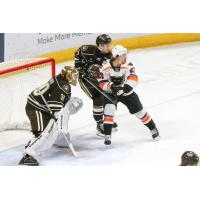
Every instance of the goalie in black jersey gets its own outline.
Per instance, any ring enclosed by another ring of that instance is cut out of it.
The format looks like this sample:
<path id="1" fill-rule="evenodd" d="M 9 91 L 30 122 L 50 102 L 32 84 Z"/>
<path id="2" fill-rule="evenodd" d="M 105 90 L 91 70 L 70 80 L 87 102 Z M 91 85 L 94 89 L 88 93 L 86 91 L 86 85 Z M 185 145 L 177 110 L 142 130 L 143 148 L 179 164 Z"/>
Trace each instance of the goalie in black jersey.
<path id="1" fill-rule="evenodd" d="M 63 69 L 61 73 L 54 78 L 50 79 L 47 83 L 36 89 L 28 96 L 26 108 L 26 113 L 30 121 L 31 125 L 32 132 L 34 136 L 30 141 L 25 148 L 25 154 L 19 163 L 21 165 L 39 165 L 39 156 L 42 152 L 46 151 L 51 148 L 53 144 L 56 144 L 60 142 L 64 143 L 69 144 L 68 123 L 69 118 L 70 114 L 74 114 L 79 111 L 82 106 L 82 100 L 75 97 L 71 97 L 71 88 L 70 84 L 76 85 L 78 73 L 74 68 L 68 66 Z"/>
<path id="2" fill-rule="evenodd" d="M 96 46 L 94 45 L 84 45 L 79 48 L 75 53 L 75 67 L 79 72 L 79 82 L 80 86 L 82 89 L 87 95 L 87 96 L 93 100 L 93 116 L 95 120 L 97 123 L 97 130 L 102 133 L 103 133 L 103 120 L 104 102 L 104 98 L 102 94 L 89 83 L 86 81 L 88 80 L 98 87 L 98 84 L 96 75 L 99 71 L 99 69 L 102 65 L 102 64 L 107 62 L 107 60 L 111 58 L 112 54 L 111 52 L 112 42 L 111 38 L 107 35 L 106 34 L 102 34 L 97 37 L 96 42 Z M 113 127 L 117 127 L 117 123 L 113 123 Z"/>

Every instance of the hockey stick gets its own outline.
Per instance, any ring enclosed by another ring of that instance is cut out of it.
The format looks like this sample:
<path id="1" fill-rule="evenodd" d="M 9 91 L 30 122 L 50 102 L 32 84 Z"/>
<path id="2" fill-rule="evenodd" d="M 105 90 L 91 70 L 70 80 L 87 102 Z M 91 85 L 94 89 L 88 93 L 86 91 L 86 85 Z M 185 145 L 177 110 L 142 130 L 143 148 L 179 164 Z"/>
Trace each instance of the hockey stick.
<path id="1" fill-rule="evenodd" d="M 43 95 L 39 89 L 38 88 L 38 92 L 42 99 L 49 112 L 48 112 L 50 115 L 55 121 L 56 123 L 57 121 L 57 120 L 55 116 L 54 116 L 52 111 Z M 63 133 L 62 133 L 69 147 L 72 152 L 73 155 L 77 158 L 78 158 L 78 155 L 73 146 L 69 138 L 71 137 L 67 137 L 67 135 Z M 69 135 L 69 132 L 66 133 Z"/>
<path id="2" fill-rule="evenodd" d="M 79 157 L 72 144 L 70 140 L 70 135 L 68 131 L 67 134 L 66 134 L 61 131 L 61 132 L 63 135 L 69 147 L 72 152 L 72 153 L 77 159 Z M 61 113 L 60 117 L 63 118 L 63 113 L 64 112 L 60 111 Z M 62 119 L 61 120 L 62 122 Z M 62 127 L 62 124 L 61 125 Z"/>
<path id="3" fill-rule="evenodd" d="M 67 132 L 67 134 L 68 135 L 64 134 L 63 135 L 66 141 L 69 146 L 70 150 L 71 150 L 73 155 L 77 158 L 79 157 L 72 144 L 69 137 L 68 138 L 67 135 L 69 136 L 69 132 Z"/>
<path id="4" fill-rule="evenodd" d="M 50 115 L 55 121 L 56 123 L 57 120 L 55 116 L 54 116 L 52 111 L 44 97 L 40 90 L 38 89 L 37 91 L 41 97 L 43 101 L 44 102 L 46 107 L 47 107 L 48 111 L 48 112 Z"/>
<path id="5" fill-rule="evenodd" d="M 86 78 L 83 79 L 86 81 L 98 91 L 106 98 L 112 103 L 116 106 L 117 106 L 117 101 L 112 98 L 104 92 L 97 86 L 91 81 Z"/>

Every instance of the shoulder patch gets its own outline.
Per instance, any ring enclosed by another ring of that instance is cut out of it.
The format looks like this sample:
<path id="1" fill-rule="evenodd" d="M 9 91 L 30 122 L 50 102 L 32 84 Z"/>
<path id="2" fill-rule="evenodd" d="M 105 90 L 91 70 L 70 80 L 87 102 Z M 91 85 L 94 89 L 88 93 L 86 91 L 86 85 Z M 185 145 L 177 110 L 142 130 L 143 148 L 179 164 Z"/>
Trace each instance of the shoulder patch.
<path id="1" fill-rule="evenodd" d="M 86 45 L 82 46 L 81 50 L 82 48 L 82 51 L 85 51 L 89 48 L 87 47 L 89 46 Z"/>
<path id="2" fill-rule="evenodd" d="M 67 92 L 68 90 L 69 92 L 70 86 L 69 84 L 65 84 L 64 86 L 63 84 L 63 90 Z"/>

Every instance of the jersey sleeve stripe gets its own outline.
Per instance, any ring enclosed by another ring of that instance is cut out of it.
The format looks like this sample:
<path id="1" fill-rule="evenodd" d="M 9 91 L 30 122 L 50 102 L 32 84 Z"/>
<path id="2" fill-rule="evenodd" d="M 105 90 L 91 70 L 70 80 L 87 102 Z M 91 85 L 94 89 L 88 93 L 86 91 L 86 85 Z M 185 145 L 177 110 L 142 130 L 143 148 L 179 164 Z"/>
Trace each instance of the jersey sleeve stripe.
<path id="1" fill-rule="evenodd" d="M 112 68 L 110 65 L 109 67 L 107 67 L 104 69 L 103 70 L 104 72 Z"/>
<path id="2" fill-rule="evenodd" d="M 138 80 L 138 76 L 136 75 L 129 75 L 128 78 L 128 80 L 132 80 L 137 82 Z"/>
<path id="3" fill-rule="evenodd" d="M 109 91 L 110 89 L 110 87 L 109 82 L 104 80 L 105 81 L 102 81 L 99 85 L 100 88 L 105 91 Z"/>

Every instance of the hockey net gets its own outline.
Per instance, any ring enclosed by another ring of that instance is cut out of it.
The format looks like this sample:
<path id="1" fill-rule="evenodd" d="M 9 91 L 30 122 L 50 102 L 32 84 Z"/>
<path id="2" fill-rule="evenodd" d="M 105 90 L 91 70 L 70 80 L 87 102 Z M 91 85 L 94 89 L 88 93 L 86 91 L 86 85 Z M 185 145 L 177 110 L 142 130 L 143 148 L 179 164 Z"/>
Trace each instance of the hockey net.
<path id="1" fill-rule="evenodd" d="M 23 59 L 11 61 L 0 63 L 0 95 L 1 93 L 0 100 L 0 131 L 16 129 L 30 129 L 30 124 L 26 115 L 25 107 L 27 100 L 27 96 L 36 88 L 47 82 L 50 78 L 55 76 L 55 60 L 51 58 L 31 58 L 29 59 Z"/>

